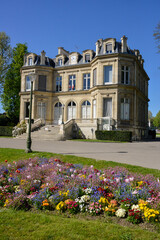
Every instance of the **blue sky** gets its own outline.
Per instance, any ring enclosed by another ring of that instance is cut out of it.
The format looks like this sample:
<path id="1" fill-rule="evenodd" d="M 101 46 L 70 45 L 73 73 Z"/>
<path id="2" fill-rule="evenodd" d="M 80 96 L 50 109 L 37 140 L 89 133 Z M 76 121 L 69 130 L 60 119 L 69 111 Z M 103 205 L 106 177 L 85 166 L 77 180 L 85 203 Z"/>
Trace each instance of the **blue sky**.
<path id="1" fill-rule="evenodd" d="M 11 39 L 11 46 L 15 47 L 17 43 L 27 43 L 29 51 L 39 54 L 43 50 L 45 50 L 47 56 L 52 58 L 57 55 L 57 48 L 61 46 L 70 52 L 75 51 L 81 52 L 86 49 L 91 49 L 95 50 L 95 42 L 100 38 L 115 38 L 119 41 L 124 34 L 128 37 L 128 44 L 131 49 L 139 49 L 145 61 L 144 67 L 150 79 L 149 84 L 149 110 L 151 110 L 154 116 L 160 109 L 160 68 L 160 54 L 157 54 L 157 46 L 153 36 L 154 31 L 160 19 L 160 0 L 116 0 L 112 1 L 108 0 L 103 0 L 99 1 L 95 0 L 31 0 L 9 0 L 5 1 L 1 0 L 0 3 L 1 12 L 0 23 L 0 32 L 4 30 Z M 0 107 L 0 112 L 3 112 L 2 107 Z"/>

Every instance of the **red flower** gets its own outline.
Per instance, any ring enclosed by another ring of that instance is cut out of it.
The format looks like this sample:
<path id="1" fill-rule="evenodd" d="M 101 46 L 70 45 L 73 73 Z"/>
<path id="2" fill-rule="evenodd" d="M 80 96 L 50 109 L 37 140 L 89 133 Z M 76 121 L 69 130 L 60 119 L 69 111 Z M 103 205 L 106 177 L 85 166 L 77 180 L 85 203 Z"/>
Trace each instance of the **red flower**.
<path id="1" fill-rule="evenodd" d="M 8 162 L 8 160 L 5 160 L 5 162 Z"/>
<path id="2" fill-rule="evenodd" d="M 20 173 L 20 172 L 17 168 L 16 173 Z"/>

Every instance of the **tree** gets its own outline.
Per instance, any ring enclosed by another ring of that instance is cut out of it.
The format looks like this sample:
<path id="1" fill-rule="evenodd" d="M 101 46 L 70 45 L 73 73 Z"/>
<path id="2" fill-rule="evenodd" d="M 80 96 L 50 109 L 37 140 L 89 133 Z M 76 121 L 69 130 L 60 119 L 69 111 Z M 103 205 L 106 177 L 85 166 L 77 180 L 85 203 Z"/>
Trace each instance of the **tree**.
<path id="1" fill-rule="evenodd" d="M 159 22 L 155 30 L 153 35 L 158 45 L 158 51 L 160 54 L 160 22 Z"/>
<path id="2" fill-rule="evenodd" d="M 160 110 L 154 118 L 153 123 L 155 127 L 159 128 L 160 126 Z"/>
<path id="3" fill-rule="evenodd" d="M 10 61 L 11 61 L 12 55 L 12 49 L 10 45 L 10 39 L 6 34 L 5 32 L 0 32 L 0 92 L 4 91 L 3 90 L 3 86 L 5 75 L 8 69 Z"/>
<path id="4" fill-rule="evenodd" d="M 1 97 L 2 98 L 2 102 L 3 108 L 6 112 L 8 117 L 16 124 L 17 123 L 19 119 L 20 103 L 20 98 L 19 96 L 21 79 L 20 70 L 23 65 L 23 61 L 25 53 L 27 53 L 27 48 L 26 44 L 19 44 L 21 43 L 17 44 L 15 48 L 13 48 L 13 59 L 6 74 L 3 89 L 3 93 Z"/>

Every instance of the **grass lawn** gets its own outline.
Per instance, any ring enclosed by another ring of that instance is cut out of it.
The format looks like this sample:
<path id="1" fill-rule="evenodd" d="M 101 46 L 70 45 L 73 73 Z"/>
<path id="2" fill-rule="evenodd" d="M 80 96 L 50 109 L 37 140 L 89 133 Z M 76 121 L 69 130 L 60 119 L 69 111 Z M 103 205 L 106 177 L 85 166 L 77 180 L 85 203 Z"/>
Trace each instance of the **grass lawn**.
<path id="1" fill-rule="evenodd" d="M 101 217 L 91 217 L 80 215 L 71 216 L 66 214 L 61 214 L 44 211 L 31 212 L 19 211 L 0 208 L 0 240 L 11 240 L 33 240 L 31 239 L 46 240 L 50 239 L 57 240 L 104 240 L 108 239 L 111 240 L 144 240 L 156 240 L 160 239 L 160 228 L 155 232 L 149 231 L 147 225 L 142 227 L 131 224 L 130 223 L 121 225 L 115 222 L 113 218 Z M 59 157 L 63 162 L 80 163 L 84 165 L 94 165 L 95 168 L 103 168 L 119 166 L 125 166 L 129 171 L 145 174 L 152 174 L 157 177 L 160 177 L 160 171 L 155 169 L 151 169 L 128 165 L 126 164 L 121 164 L 109 161 L 98 161 L 91 159 L 73 156 L 56 154 L 41 152 L 37 152 L 27 153 L 23 150 L 11 149 L 10 148 L 6 149 L 0 148 L 0 162 L 3 163 L 6 159 L 9 162 L 36 157 L 44 157 L 48 158 L 53 157 Z"/>
<path id="2" fill-rule="evenodd" d="M 75 216 L 71 217 L 64 215 L 66 214 L 58 215 L 54 215 L 50 213 L 44 212 L 36 212 L 38 213 L 30 212 L 7 210 L 2 210 L 0 213 L 1 214 L 0 221 L 0 240 L 11 240 L 52 240 L 50 239 L 57 240 L 107 240 L 105 239 L 114 240 L 152 240 L 156 240 L 160 239 L 160 233 L 151 232 L 142 229 L 138 226 L 133 225 L 130 227 L 124 227 L 114 223 L 110 220 L 98 218 L 91 219 L 84 217 L 80 218 Z"/>

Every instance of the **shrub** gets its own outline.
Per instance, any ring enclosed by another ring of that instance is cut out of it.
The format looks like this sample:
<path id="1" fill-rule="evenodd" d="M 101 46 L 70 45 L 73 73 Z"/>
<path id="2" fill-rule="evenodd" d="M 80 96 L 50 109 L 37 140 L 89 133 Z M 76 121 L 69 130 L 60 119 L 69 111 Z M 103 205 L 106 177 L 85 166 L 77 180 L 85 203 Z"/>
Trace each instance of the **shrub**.
<path id="1" fill-rule="evenodd" d="M 5 126 L 0 126 L 0 136 L 12 136 L 12 131 L 13 127 Z"/>
<path id="2" fill-rule="evenodd" d="M 126 141 L 131 142 L 132 140 L 132 132 L 128 131 L 110 131 L 102 130 L 98 130 L 94 133 L 96 134 L 96 138 L 99 140 L 105 140 L 120 141 Z"/>

